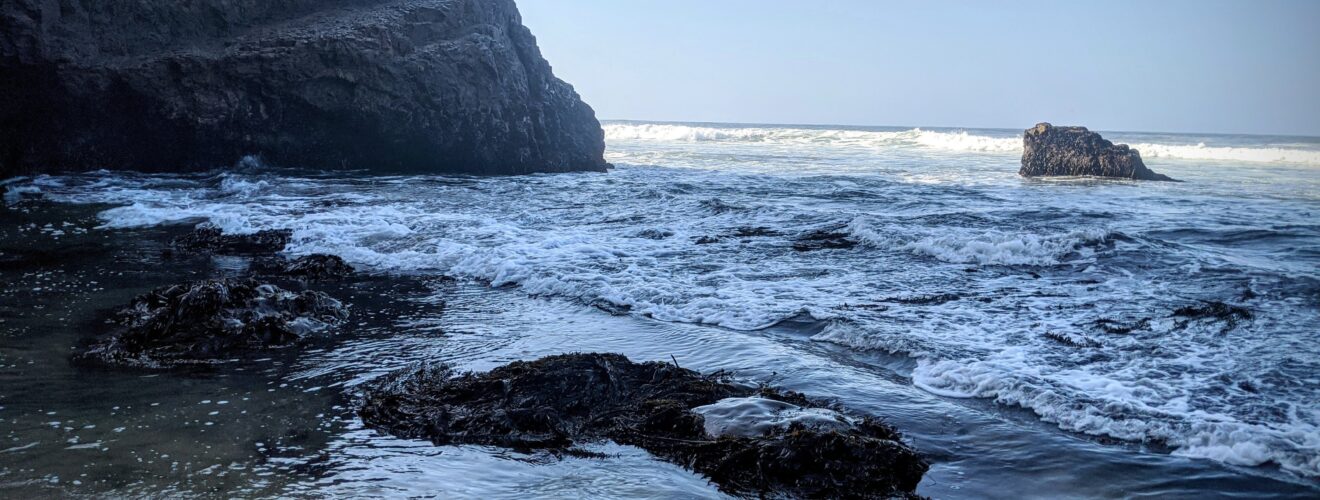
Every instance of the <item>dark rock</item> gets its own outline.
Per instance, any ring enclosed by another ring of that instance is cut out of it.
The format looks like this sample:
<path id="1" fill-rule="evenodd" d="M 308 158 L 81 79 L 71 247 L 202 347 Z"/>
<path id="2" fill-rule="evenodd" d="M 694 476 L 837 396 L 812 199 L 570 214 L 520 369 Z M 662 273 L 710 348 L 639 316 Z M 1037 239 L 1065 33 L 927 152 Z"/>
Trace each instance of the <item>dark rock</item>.
<path id="1" fill-rule="evenodd" d="M 1215 322 L 1220 322 L 1224 324 L 1223 331 L 1227 331 L 1237 326 L 1239 322 L 1252 319 L 1253 315 L 1250 310 L 1244 307 L 1228 304 L 1218 301 L 1206 301 L 1201 304 L 1187 306 L 1176 309 L 1173 313 L 1173 317 L 1187 318 L 1187 320 L 1178 323 L 1178 327 L 1186 327 L 1189 321 L 1203 320 Z"/>
<path id="2" fill-rule="evenodd" d="M 847 249 L 855 246 L 859 243 L 847 233 L 841 231 L 841 227 L 816 230 L 805 234 L 798 237 L 793 245 L 794 249 L 801 252 L 828 249 Z"/>
<path id="3" fill-rule="evenodd" d="M 1024 132 L 1024 148 L 1019 175 L 1026 177 L 1051 176 L 1089 176 L 1168 181 L 1174 180 L 1164 175 L 1155 173 L 1145 166 L 1138 151 L 1122 144 L 1116 145 L 1084 127 L 1055 127 L 1048 123 L 1041 123 Z"/>
<path id="4" fill-rule="evenodd" d="M 1062 344 L 1074 347 L 1086 347 L 1088 348 L 1101 347 L 1101 345 L 1098 341 L 1082 335 L 1053 331 L 1048 331 L 1043 334 L 1045 337 Z"/>
<path id="5" fill-rule="evenodd" d="M 702 245 L 718 243 L 720 240 L 719 238 L 711 236 L 702 236 L 698 238 L 693 242 L 697 245 Z"/>
<path id="6" fill-rule="evenodd" d="M 763 237 L 776 236 L 780 234 L 779 232 L 767 227 L 759 226 L 755 227 L 748 226 L 738 228 L 733 232 L 732 236 L 739 238 Z"/>
<path id="7" fill-rule="evenodd" d="M 1149 329 L 1151 318 L 1143 318 L 1133 323 L 1126 323 L 1116 320 L 1108 318 L 1101 318 L 1091 323 L 1107 333 L 1114 334 L 1128 334 L 1134 331 Z"/>
<path id="8" fill-rule="evenodd" d="M 345 277 L 354 273 L 355 269 L 339 256 L 327 254 L 311 254 L 291 260 L 278 259 L 254 262 L 253 268 L 257 273 L 264 274 L 287 276 L 313 280 L 321 280 Z"/>
<path id="9" fill-rule="evenodd" d="M 655 229 L 646 229 L 637 233 L 637 237 L 646 239 L 659 240 L 665 239 L 674 235 L 674 231 Z"/>
<path id="10" fill-rule="evenodd" d="M 621 316 L 630 314 L 632 310 L 632 306 L 627 304 L 623 304 L 604 299 L 598 299 L 593 301 L 592 301 L 590 305 L 613 316 Z"/>
<path id="11" fill-rule="evenodd" d="M 312 254 L 295 259 L 285 266 L 284 273 L 286 275 L 317 279 L 323 279 L 347 276 L 355 272 L 354 268 L 338 256 L 326 254 Z"/>
<path id="12" fill-rule="evenodd" d="M 116 366 L 143 368 L 165 368 L 186 365 L 211 364 L 244 351 L 289 346 L 311 334 L 344 323 L 349 313 L 344 305 L 323 293 L 311 291 L 293 292 L 249 279 L 213 279 L 159 288 L 134 299 L 132 303 L 118 312 L 117 320 L 125 329 L 92 344 L 75 356 L 77 360 Z"/>
<path id="13" fill-rule="evenodd" d="M 523 450 L 571 451 L 577 443 L 605 440 L 641 447 L 661 458 L 703 473 L 726 492 L 745 495 L 848 498 L 885 498 L 910 496 L 929 465 L 901 440 L 896 430 L 871 418 L 829 418 L 815 426 L 800 421 L 786 427 L 724 429 L 713 437 L 704 412 L 723 399 L 753 397 L 779 408 L 817 407 L 803 395 L 734 385 L 721 375 L 704 376 L 671 363 L 635 363 L 618 354 L 570 354 L 508 364 L 483 374 L 459 374 L 441 366 L 425 366 L 393 373 L 367 385 L 359 413 L 366 425 L 400 437 L 427 439 L 438 445 L 459 444 L 493 445 Z"/>
<path id="14" fill-rule="evenodd" d="M 513 0 L 248 0 L 202 1 L 8 0 L 0 3 L 0 178 L 58 170 L 129 169 L 144 171 L 204 170 L 231 166 L 249 154 L 275 166 L 437 173 L 508 174 L 605 169 L 603 133 L 594 113 L 568 84 L 556 78 L 523 24 Z"/>
<path id="15" fill-rule="evenodd" d="M 947 293 L 945 294 L 917 295 L 902 297 L 893 297 L 882 299 L 879 301 L 915 305 L 936 305 L 961 299 L 961 296 L 957 294 Z"/>
<path id="16" fill-rule="evenodd" d="M 238 254 L 251 255 L 276 253 L 283 250 L 292 236 L 292 230 L 264 230 L 248 234 L 225 234 L 218 228 L 210 226 L 196 228 L 193 232 L 173 239 L 171 243 L 172 247 L 189 252 L 202 252 L 224 254 Z"/>
<path id="17" fill-rule="evenodd" d="M 722 214 L 741 210 L 744 208 L 736 205 L 729 204 L 717 198 L 711 198 L 700 202 L 699 202 L 701 206 L 716 214 Z"/>

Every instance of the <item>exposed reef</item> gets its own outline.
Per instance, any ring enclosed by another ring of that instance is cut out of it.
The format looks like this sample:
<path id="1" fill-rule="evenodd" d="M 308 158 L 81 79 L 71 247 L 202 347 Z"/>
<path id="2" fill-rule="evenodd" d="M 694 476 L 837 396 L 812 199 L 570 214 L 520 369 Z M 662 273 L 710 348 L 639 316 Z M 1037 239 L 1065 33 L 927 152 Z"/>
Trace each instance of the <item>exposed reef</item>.
<path id="1" fill-rule="evenodd" d="M 816 404 L 801 394 L 735 385 L 724 374 L 704 375 L 666 362 L 635 363 L 619 354 L 567 354 L 505 365 L 485 373 L 457 373 L 442 365 L 421 366 L 385 376 L 367 385 L 358 414 L 367 425 L 400 437 L 427 439 L 438 445 L 459 444 L 493 445 L 523 450 L 579 451 L 575 445 L 605 439 L 642 448 L 657 456 L 704 474 L 726 492 L 742 495 L 845 498 L 910 497 L 929 465 L 902 441 L 898 431 L 870 417 L 854 417 Z"/>
<path id="2" fill-rule="evenodd" d="M 0 178 L 63 170 L 128 169 L 143 171 L 193 171 L 229 167 L 249 155 L 276 166 L 397 172 L 497 174 L 605 170 L 603 133 L 593 111 L 568 84 L 554 77 L 512 0 L 258 0 L 192 1 L 14 0 L 0 3 Z"/>
<path id="3" fill-rule="evenodd" d="M 136 298 L 115 315 L 123 329 L 80 350 L 74 360 L 119 367 L 158 369 L 189 365 L 212 364 L 245 351 L 274 348 L 292 345 L 312 334 L 342 324 L 350 314 L 347 307 L 324 293 L 312 291 L 294 292 L 250 279 L 211 279 L 159 288 Z"/>
<path id="4" fill-rule="evenodd" d="M 1145 166 L 1138 151 L 1124 144 L 1116 145 L 1084 127 L 1071 127 L 1053 126 L 1048 123 L 1040 123 L 1024 132 L 1024 147 L 1019 174 L 1025 177 L 1064 176 L 1087 176 L 1121 178 L 1144 180 L 1174 181 L 1167 176 L 1153 172 Z"/>

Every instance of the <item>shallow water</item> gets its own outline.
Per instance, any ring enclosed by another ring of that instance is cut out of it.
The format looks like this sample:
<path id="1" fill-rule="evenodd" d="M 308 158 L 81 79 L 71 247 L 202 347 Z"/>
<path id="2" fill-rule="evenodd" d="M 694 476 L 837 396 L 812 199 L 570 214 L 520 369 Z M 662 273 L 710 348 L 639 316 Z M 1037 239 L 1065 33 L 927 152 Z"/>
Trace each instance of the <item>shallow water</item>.
<path id="1" fill-rule="evenodd" d="M 558 459 L 477 447 L 438 448 L 363 431 L 351 414 L 352 386 L 381 373 L 420 360 L 444 360 L 472 370 L 564 351 L 617 351 L 639 360 L 676 358 L 687 368 L 730 371 L 887 416 L 935 463 L 919 492 L 936 497 L 1180 496 L 1309 497 L 1320 493 L 1320 331 L 1320 141 L 1304 138 L 1106 134 L 1137 145 L 1151 168 L 1188 182 L 1144 183 L 1075 179 L 1040 181 L 1016 177 L 1020 138 L 1012 131 L 804 128 L 624 123 L 605 124 L 614 172 L 516 178 L 382 177 L 269 170 L 207 176 L 152 176 L 100 173 L 10 181 L 6 186 L 5 245 L 33 245 L 48 261 L 0 267 L 6 279 L 0 357 L 0 419 L 12 427 L 0 448 L 0 491 L 277 494 L 715 496 L 705 480 L 629 448 L 600 444 L 611 459 Z M 216 372 L 183 376 L 87 372 L 67 364 L 69 348 L 98 330 L 99 312 L 155 285 L 195 275 L 242 272 L 242 259 L 159 259 L 165 236 L 204 219 L 236 232 L 293 228 L 292 254 L 330 251 L 370 271 L 371 276 L 327 291 L 354 304 L 353 326 L 305 352 L 239 360 Z M 1174 316 L 1176 309 L 1216 300 L 1248 308 L 1252 318 L 1236 322 Z M 796 252 L 796 237 L 823 228 L 857 241 L 855 248 Z"/>

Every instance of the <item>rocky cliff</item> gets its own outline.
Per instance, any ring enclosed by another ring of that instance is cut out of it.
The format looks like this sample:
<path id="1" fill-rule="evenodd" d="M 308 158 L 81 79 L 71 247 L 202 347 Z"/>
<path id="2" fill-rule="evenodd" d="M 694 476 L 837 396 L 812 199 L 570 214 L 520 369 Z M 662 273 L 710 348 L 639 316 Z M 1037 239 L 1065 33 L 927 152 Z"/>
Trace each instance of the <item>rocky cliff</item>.
<path id="1" fill-rule="evenodd" d="M 1166 176 L 1153 172 L 1145 166 L 1138 151 L 1124 144 L 1116 145 L 1084 127 L 1057 127 L 1047 123 L 1041 123 L 1024 132 L 1024 148 L 1019 175 L 1026 177 L 1047 176 L 1090 176 L 1169 181 L 1174 180 Z"/>
<path id="2" fill-rule="evenodd" d="M 510 0 L 0 0 L 0 178 L 55 170 L 126 169 L 149 171 L 201 170 L 229 166 L 248 154 L 278 166 L 405 172 L 504 174 L 605 169 L 603 134 L 594 113 L 567 83 L 555 78 Z"/>

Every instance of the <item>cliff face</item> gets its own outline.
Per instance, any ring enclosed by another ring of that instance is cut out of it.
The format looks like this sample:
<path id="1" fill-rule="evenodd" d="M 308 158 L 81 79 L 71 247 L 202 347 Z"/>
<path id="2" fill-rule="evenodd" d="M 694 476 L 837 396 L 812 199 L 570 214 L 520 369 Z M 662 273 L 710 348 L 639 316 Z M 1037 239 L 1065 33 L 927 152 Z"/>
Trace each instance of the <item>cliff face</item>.
<path id="1" fill-rule="evenodd" d="M 1025 177 L 1048 176 L 1089 176 L 1171 181 L 1169 177 L 1154 172 L 1145 166 L 1138 151 L 1124 144 L 1116 145 L 1084 127 L 1057 127 L 1047 123 L 1041 123 L 1024 132 L 1024 150 L 1019 174 Z"/>
<path id="2" fill-rule="evenodd" d="M 396 172 L 507 174 L 605 169 L 603 134 L 594 113 L 568 84 L 554 77 L 511 0 L 5 0 L 0 3 L 0 178 L 55 170 L 126 169 L 149 171 L 202 170 L 232 165 L 245 155 L 257 155 L 269 165 Z"/>

